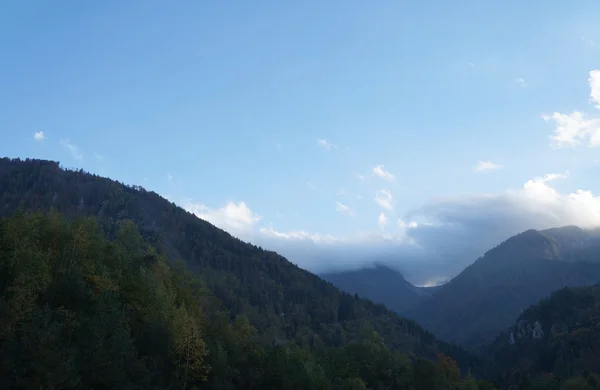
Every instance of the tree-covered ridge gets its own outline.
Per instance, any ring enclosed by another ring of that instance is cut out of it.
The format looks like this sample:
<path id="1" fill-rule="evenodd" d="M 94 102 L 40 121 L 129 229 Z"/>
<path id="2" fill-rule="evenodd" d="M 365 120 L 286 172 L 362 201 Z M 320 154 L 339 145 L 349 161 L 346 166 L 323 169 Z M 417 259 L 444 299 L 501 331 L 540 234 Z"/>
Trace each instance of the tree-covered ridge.
<path id="1" fill-rule="evenodd" d="M 574 288 L 565 288 L 555 292 L 535 305 L 524 311 L 515 324 L 488 349 L 488 353 L 492 357 L 496 375 L 500 375 L 505 383 L 519 383 L 528 388 L 553 389 L 566 388 L 587 389 L 600 388 L 600 284 L 588 287 Z"/>
<path id="2" fill-rule="evenodd" d="M 322 278 L 330 282 L 341 290 L 353 294 L 357 294 L 362 297 L 369 299 L 376 303 L 380 303 L 397 313 L 401 314 L 408 309 L 416 306 L 429 297 L 437 290 L 437 288 L 423 287 L 417 287 L 408 282 L 401 273 L 386 266 L 379 264 L 373 266 L 356 269 L 325 273 L 318 275 Z"/>
<path id="3" fill-rule="evenodd" d="M 600 282 L 600 249 L 583 230 L 566 227 L 547 231 L 529 230 L 508 239 L 489 251 L 449 282 L 443 286 L 427 300 L 413 310 L 407 311 L 406 315 L 433 332 L 441 339 L 457 343 L 475 350 L 486 346 L 511 325 L 521 312 L 552 292 L 567 286 L 585 286 Z"/>
<path id="4" fill-rule="evenodd" d="M 92 219 L 79 219 L 71 225 L 56 212 L 47 215 L 18 213 L 15 217 L 0 220 L 0 343 L 0 376 L 3 388 L 94 388 L 98 389 L 167 387 L 172 385 L 185 388 L 208 377 L 209 367 L 206 360 L 208 352 L 202 326 L 205 320 L 203 304 L 210 302 L 200 284 L 183 270 L 171 271 L 164 260 L 150 247 L 144 244 L 132 222 L 122 222 L 113 242 L 106 241 L 98 224 Z"/>
<path id="5" fill-rule="evenodd" d="M 0 388 L 96 389 L 298 389 L 413 389 L 417 390 L 456 389 L 489 389 L 490 385 L 462 375 L 453 359 L 440 354 L 436 361 L 410 357 L 388 347 L 377 333 L 367 325 L 361 327 L 359 339 L 339 347 L 317 344 L 311 348 L 291 342 L 266 344 L 245 316 L 238 316 L 232 320 L 201 280 L 180 263 L 172 265 L 142 238 L 133 222 L 124 220 L 114 226 L 102 227 L 94 217 L 77 218 L 71 223 L 54 211 L 47 214 L 19 212 L 11 217 L 0 220 Z"/>
<path id="6" fill-rule="evenodd" d="M 153 245 L 158 253 L 172 259 L 183 259 L 189 270 L 201 276 L 210 292 L 222 302 L 231 320 L 242 313 L 258 331 L 261 341 L 281 343 L 290 340 L 301 346 L 314 347 L 319 345 L 342 346 L 360 338 L 361 329 L 367 324 L 381 336 L 389 348 L 403 351 L 415 356 L 433 358 L 440 352 L 457 360 L 462 368 L 476 371 L 478 362 L 459 348 L 441 342 L 414 322 L 400 317 L 383 306 L 342 292 L 316 276 L 292 264 L 277 254 L 243 242 L 159 196 L 140 187 L 130 187 L 118 182 L 79 171 L 62 170 L 58 163 L 50 161 L 9 159 L 0 159 L 0 214 L 8 215 L 21 207 L 27 210 L 49 211 L 52 207 L 71 218 L 78 216 L 94 216 L 105 230 L 110 231 L 115 224 L 126 219 L 134 221 L 144 239 Z"/>

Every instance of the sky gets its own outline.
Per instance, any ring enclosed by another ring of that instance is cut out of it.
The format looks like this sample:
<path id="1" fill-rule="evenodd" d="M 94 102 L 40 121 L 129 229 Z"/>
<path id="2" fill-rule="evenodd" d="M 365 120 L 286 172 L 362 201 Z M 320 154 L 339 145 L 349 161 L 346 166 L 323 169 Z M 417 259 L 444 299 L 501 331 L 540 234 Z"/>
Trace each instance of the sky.
<path id="1" fill-rule="evenodd" d="M 6 0 L 0 6 L 0 156 L 59 160 L 64 167 L 75 167 L 152 190 L 236 236 L 281 253 L 304 268 L 318 273 L 382 260 L 402 271 L 413 284 L 429 284 L 455 275 L 491 247 L 522 230 L 575 224 L 585 227 L 600 225 L 600 26 L 600 1 L 590 0 L 567 2 L 527 1 L 357 1 L 250 2 L 152 1 L 55 2 Z"/>

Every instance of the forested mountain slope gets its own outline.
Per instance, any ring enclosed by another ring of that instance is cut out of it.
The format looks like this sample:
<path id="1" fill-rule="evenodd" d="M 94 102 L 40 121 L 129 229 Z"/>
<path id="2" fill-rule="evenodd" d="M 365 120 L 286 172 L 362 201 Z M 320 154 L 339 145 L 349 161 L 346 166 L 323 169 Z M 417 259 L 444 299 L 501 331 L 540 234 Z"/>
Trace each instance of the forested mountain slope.
<path id="1" fill-rule="evenodd" d="M 168 261 L 144 241 L 133 221 L 121 220 L 115 224 L 100 225 L 95 217 L 75 218 L 71 224 L 58 213 L 36 214 L 19 212 L 8 218 L 0 218 L 0 373 L 0 389 L 178 389 L 319 390 L 400 389 L 428 390 L 457 389 L 490 389 L 490 385 L 467 376 L 462 378 L 456 363 L 446 356 L 439 355 L 436 362 L 420 358 L 411 359 L 397 350 L 390 350 L 369 325 L 362 326 L 358 339 L 338 347 L 318 343 L 311 348 L 293 342 L 265 343 L 244 315 L 232 319 L 199 278 L 182 264 Z"/>
<path id="2" fill-rule="evenodd" d="M 554 389 L 564 388 L 583 389 L 600 388 L 600 284 L 588 287 L 565 288 L 555 292 L 537 304 L 527 309 L 507 332 L 498 338 L 485 352 L 492 358 L 492 365 L 504 382 L 519 384 L 525 388 Z M 571 387 L 563 382 L 568 379 Z"/>
<path id="3" fill-rule="evenodd" d="M 473 348 L 478 348 L 492 341 L 512 323 L 524 309 L 538 301 L 552 292 L 566 286 L 585 286 L 600 282 L 600 251 L 596 250 L 595 232 L 587 232 L 575 227 L 567 227 L 545 231 L 530 230 L 510 238 L 491 250 L 448 283 L 443 286 L 429 299 L 406 314 L 443 339 L 461 344 Z"/>
<path id="4" fill-rule="evenodd" d="M 400 317 L 381 305 L 344 293 L 316 276 L 295 266 L 277 254 L 243 242 L 151 192 L 138 187 L 129 187 L 117 182 L 80 171 L 64 171 L 55 161 L 0 159 L 0 214 L 8 215 L 19 208 L 47 211 L 53 208 L 71 218 L 78 215 L 97 217 L 100 225 L 108 232 L 116 222 L 126 219 L 133 220 L 144 238 L 170 259 L 183 259 L 190 270 L 199 274 L 209 289 L 223 304 L 232 319 L 241 314 L 247 316 L 263 342 L 282 343 L 290 339 L 301 346 L 315 347 L 322 343 L 328 346 L 342 346 L 359 337 L 366 323 L 384 339 L 387 346 L 419 356 L 434 357 L 439 351 L 452 356 L 464 367 L 475 366 L 470 356 L 458 348 L 441 342 L 414 322 Z"/>
<path id="5" fill-rule="evenodd" d="M 398 313 L 402 313 L 406 310 L 416 306 L 424 300 L 432 295 L 437 288 L 423 288 L 414 286 L 405 279 L 401 273 L 382 265 L 377 264 L 372 267 L 363 268 L 359 269 L 321 274 L 322 278 L 330 282 L 343 291 L 361 296 L 369 299 L 377 303 L 383 304 L 388 308 Z"/>

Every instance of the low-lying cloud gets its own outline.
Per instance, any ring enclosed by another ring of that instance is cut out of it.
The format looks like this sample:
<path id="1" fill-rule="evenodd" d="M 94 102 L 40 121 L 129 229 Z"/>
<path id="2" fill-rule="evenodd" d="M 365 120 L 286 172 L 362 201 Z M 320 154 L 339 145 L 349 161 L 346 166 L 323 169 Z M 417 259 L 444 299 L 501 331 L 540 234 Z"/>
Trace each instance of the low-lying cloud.
<path id="1" fill-rule="evenodd" d="M 382 262 L 398 269 L 413 283 L 422 284 L 454 276 L 488 250 L 511 236 L 528 229 L 543 229 L 568 225 L 575 225 L 585 228 L 600 226 L 600 197 L 593 195 L 590 191 L 580 190 L 570 193 L 561 193 L 551 186 L 555 181 L 567 179 L 569 173 L 554 173 L 528 180 L 520 189 L 506 191 L 500 194 L 480 194 L 447 198 L 431 199 L 392 224 L 387 224 L 385 232 L 345 237 L 300 231 L 281 232 L 271 226 L 259 226 L 260 217 L 249 209 L 245 203 L 228 203 L 224 208 L 213 210 L 189 202 L 182 204 L 186 209 L 239 237 L 269 249 L 276 250 L 298 265 L 317 273 L 358 267 L 375 262 Z"/>

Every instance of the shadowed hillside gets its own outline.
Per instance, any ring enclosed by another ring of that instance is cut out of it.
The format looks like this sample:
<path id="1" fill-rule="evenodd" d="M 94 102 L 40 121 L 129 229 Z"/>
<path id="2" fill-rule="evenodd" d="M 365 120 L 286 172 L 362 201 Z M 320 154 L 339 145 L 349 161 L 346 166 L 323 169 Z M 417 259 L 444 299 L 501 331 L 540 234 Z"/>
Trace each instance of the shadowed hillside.
<path id="1" fill-rule="evenodd" d="M 97 217 L 100 225 L 109 231 L 116 222 L 126 219 L 134 221 L 144 238 L 170 259 L 183 259 L 191 270 L 201 275 L 207 286 L 228 310 L 231 318 L 243 313 L 257 329 L 262 341 L 280 343 L 291 339 L 300 345 L 313 346 L 322 342 L 332 346 L 341 346 L 359 337 L 361 330 L 366 323 L 382 336 L 389 347 L 420 356 L 434 357 L 439 351 L 452 356 L 464 367 L 474 364 L 469 356 L 457 348 L 437 341 L 435 337 L 412 321 L 404 319 L 382 306 L 342 292 L 329 283 L 306 271 L 295 266 L 279 255 L 243 242 L 151 192 L 139 187 L 129 187 L 117 182 L 80 171 L 64 171 L 53 161 L 0 159 L 0 214 L 7 215 L 21 207 L 30 210 L 46 211 L 54 208 L 70 218 L 80 215 Z"/>
<path id="2" fill-rule="evenodd" d="M 450 387 L 485 389 L 486 383 L 460 374 L 459 368 L 451 358 L 438 353 L 437 361 L 410 357 L 398 350 L 390 350 L 380 336 L 366 323 L 361 327 L 359 337 L 341 346 L 326 345 L 320 340 L 311 347 L 291 340 L 274 343 L 265 342 L 244 314 L 231 318 L 200 278 L 187 270 L 184 264 L 169 261 L 145 241 L 132 221 L 124 220 L 102 227 L 94 217 L 76 217 L 71 223 L 54 210 L 47 214 L 20 212 L 0 220 L 0 389 L 194 389 L 299 390 L 390 389 L 441 390 Z"/>
<path id="3" fill-rule="evenodd" d="M 564 388 L 575 389 L 592 389 L 600 387 L 600 284 L 589 287 L 565 288 L 560 290 L 524 311 L 510 328 L 489 347 L 485 349 L 487 355 L 492 357 L 494 375 L 500 375 L 502 382 L 519 384 L 525 388 L 554 389 Z"/>
<path id="4" fill-rule="evenodd" d="M 395 312 L 400 313 L 417 305 L 430 296 L 440 287 L 417 287 L 408 282 L 399 272 L 385 266 L 377 264 L 371 267 L 354 270 L 320 274 L 322 278 L 330 282 L 343 291 L 363 297 L 384 305 Z"/>
<path id="5" fill-rule="evenodd" d="M 528 230 L 507 240 L 488 252 L 447 284 L 443 286 L 429 299 L 406 314 L 445 340 L 459 343 L 472 348 L 476 348 L 490 342 L 516 319 L 524 309 L 556 290 L 566 286 L 582 286 L 594 284 L 600 281 L 600 251 L 595 250 L 597 243 L 594 232 L 587 232 L 577 228 L 569 227 L 545 231 Z"/>

